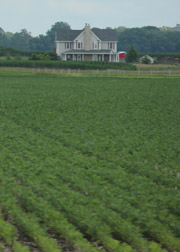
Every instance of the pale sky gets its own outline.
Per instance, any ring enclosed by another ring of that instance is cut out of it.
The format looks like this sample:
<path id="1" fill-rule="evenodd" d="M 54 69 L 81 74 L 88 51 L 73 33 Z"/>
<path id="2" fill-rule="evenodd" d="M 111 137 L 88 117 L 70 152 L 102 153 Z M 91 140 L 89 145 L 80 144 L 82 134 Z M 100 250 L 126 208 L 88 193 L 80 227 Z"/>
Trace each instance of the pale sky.
<path id="1" fill-rule="evenodd" d="M 25 28 L 35 36 L 46 33 L 51 27 L 54 24 L 61 21 L 66 22 L 70 25 L 72 29 L 83 29 L 86 22 L 89 23 L 91 27 L 96 27 L 103 28 L 110 27 L 115 28 L 119 26 L 131 27 L 141 27 L 150 25 L 160 27 L 164 26 L 175 27 L 177 23 L 180 23 L 180 0 L 0 0 L 0 26 L 4 31 L 15 32 L 20 32 L 20 30 Z"/>

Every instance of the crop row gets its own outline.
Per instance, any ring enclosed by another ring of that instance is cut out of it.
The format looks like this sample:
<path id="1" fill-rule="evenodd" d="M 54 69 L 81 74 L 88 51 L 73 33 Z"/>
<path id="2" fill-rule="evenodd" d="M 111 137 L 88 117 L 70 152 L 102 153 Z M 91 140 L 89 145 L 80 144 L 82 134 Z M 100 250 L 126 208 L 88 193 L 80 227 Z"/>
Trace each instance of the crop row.
<path id="1" fill-rule="evenodd" d="M 94 188 L 93 183 L 88 185 L 87 182 L 87 177 L 83 188 L 81 184 L 82 179 L 75 176 L 73 176 L 75 186 L 78 186 L 77 190 L 82 190 L 80 191 L 87 190 L 82 193 L 87 193 L 88 197 L 82 197 L 82 195 L 77 194 L 70 190 L 68 191 L 65 186 L 61 185 L 57 179 L 61 178 L 62 181 L 66 182 L 65 180 L 63 179 L 67 179 L 68 173 L 67 175 L 61 170 L 54 169 L 54 176 L 51 175 L 52 170 L 48 170 L 48 173 L 43 175 L 41 182 L 41 177 L 36 178 L 36 177 L 29 181 L 24 178 L 24 174 L 21 174 L 21 178 L 17 177 L 17 179 L 25 180 L 25 185 L 30 185 L 30 189 L 33 185 L 33 191 L 37 193 L 41 193 L 41 197 L 48 197 L 47 200 L 49 201 L 56 202 L 53 204 L 58 204 L 60 198 L 61 205 L 55 205 L 58 209 L 63 206 L 65 213 L 68 217 L 72 216 L 71 219 L 75 218 L 75 213 L 79 214 L 78 213 L 81 206 L 82 205 L 88 206 L 88 210 L 84 211 L 89 212 L 88 219 L 91 224 L 93 223 L 93 218 L 90 222 L 90 216 L 91 212 L 96 211 L 96 216 L 97 214 L 96 208 L 99 209 L 98 215 L 105 220 L 108 220 L 108 215 L 113 217 L 113 211 L 108 210 L 103 217 L 103 210 L 105 210 L 102 204 L 99 205 L 99 201 L 95 199 L 89 197 L 89 193 L 91 193 L 87 189 L 91 187 Z M 146 217 L 145 213 L 143 221 L 144 223 L 144 219 L 149 217 L 149 221 L 147 221 L 146 225 L 146 229 L 148 228 L 147 232 L 151 232 L 151 235 L 154 235 L 156 239 L 160 239 L 161 242 L 165 242 L 166 246 L 171 246 L 170 241 L 171 239 L 174 245 L 176 241 L 171 238 L 171 234 L 165 228 L 163 233 L 163 226 L 159 223 L 155 223 L 148 213 Z M 135 239 L 130 237 L 134 235 L 140 236 L 136 230 L 131 231 L 126 228 L 125 227 L 132 226 L 122 220 L 122 222 L 120 217 L 115 215 L 114 220 L 110 225 L 115 229 L 118 235 L 118 224 L 119 226 L 119 232 L 122 237 L 129 237 L 129 239 Z M 100 184 L 105 183 L 102 178 L 100 182 L 100 177 L 97 176 L 98 182 Z M 113 196 L 113 193 L 107 188 L 108 184 L 104 184 L 110 195 Z M 107 198 L 105 194 L 100 195 L 105 201 L 109 199 Z M 80 219 L 76 219 L 75 222 L 76 226 L 80 223 Z M 128 198 L 124 200 L 126 201 L 122 201 L 123 206 L 128 205 L 126 202 Z M 154 231 L 161 229 L 161 235 L 162 236 L 158 237 L 160 234 Z M 51 187 L 55 186 L 58 181 L 58 186 L 52 191 Z M 112 204 L 112 202 L 116 202 L 116 197 L 110 201 L 113 201 L 108 204 Z M 95 186 L 97 193 L 100 189 L 100 187 Z M 64 164 L 66 168 L 71 169 L 68 164 Z M 26 172 L 26 176 L 28 179 L 31 175 Z M 28 153 L 34 157 L 35 157 L 35 153 Z M 100 222 L 95 219 L 94 221 L 96 224 Z M 26 152 L 26 159 L 30 159 Z M 135 211 L 132 207 L 131 214 Z M 156 224 L 156 229 L 151 227 Z M 140 247 L 141 242 L 136 242 Z M 70 197 L 74 201 L 69 202 Z M 72 183 L 70 178 L 67 182 Z M 16 158 L 16 162 L 18 165 L 18 158 Z M 50 159 L 49 162 L 53 162 L 54 157 L 51 161 Z M 43 181 L 48 181 L 44 184 L 43 186 Z M 86 202 L 82 202 L 83 199 L 88 199 L 84 201 Z M 94 206 L 93 210 L 89 207 Z M 11 165 L 15 162 L 13 159 Z M 96 231 L 94 230 L 90 232 L 93 233 Z M 48 165 L 49 169 L 52 166 Z M 17 175 L 14 172 L 13 176 Z M 124 223 L 124 228 L 123 228 L 122 224 Z M 51 181 L 50 187 L 48 186 Z M 63 164 L 59 165 L 63 167 Z M 23 167 L 27 167 L 24 164 Z M 63 168 L 65 172 L 67 170 Z M 9 155 L 10 160 L 10 154 L 8 151 Z M 94 195 L 93 193 L 93 197 L 96 198 Z M 92 200 L 92 206 L 91 205 L 91 200 Z M 57 196 L 59 198 L 56 200 Z M 79 204 L 76 206 L 77 202 Z M 139 212 L 139 217 L 141 216 Z M 77 179 L 77 182 L 74 180 Z M 123 182 L 126 184 L 126 181 Z M 73 206 L 71 205 L 68 204 L 73 204 Z M 85 219 L 85 216 L 82 218 Z M 131 233 L 131 236 L 128 234 Z M 124 193 L 122 190 L 122 194 Z M 150 210 L 150 214 L 152 213 Z"/>
<path id="2" fill-rule="evenodd" d="M 1 60 L 0 63 L 0 67 L 17 67 L 36 68 L 41 68 L 60 69 L 77 69 L 90 70 L 97 69 L 101 70 L 110 69 L 129 70 L 136 70 L 136 67 L 133 65 L 125 63 L 120 63 L 94 62 L 86 62 L 60 61 L 61 60 L 55 61 L 35 61 L 17 60 Z"/>
<path id="3" fill-rule="evenodd" d="M 74 248 L 83 251 L 96 251 L 100 250 L 128 252 L 133 251 L 162 252 L 164 247 L 170 251 L 179 251 L 180 219 L 179 215 L 180 205 L 178 159 L 178 107 L 177 80 L 171 81 L 171 90 L 168 83 L 163 84 L 164 80 L 154 80 L 154 85 L 148 80 L 141 80 L 99 79 L 96 85 L 92 79 L 87 78 L 79 79 L 44 76 L 28 76 L 13 78 L 1 77 L 0 92 L 1 104 L 0 108 L 1 122 L 0 126 L 1 140 L 0 164 L 1 168 L 0 179 L 0 203 L 3 215 L 1 220 L 17 229 L 14 240 L 19 242 L 17 233 L 22 231 L 40 248 L 44 251 L 59 251 L 63 249 L 59 245 L 57 235 L 68 242 Z M 12 247 L 7 241 L 7 237 L 0 234 L 4 243 Z M 168 103 L 164 97 L 168 98 Z"/>

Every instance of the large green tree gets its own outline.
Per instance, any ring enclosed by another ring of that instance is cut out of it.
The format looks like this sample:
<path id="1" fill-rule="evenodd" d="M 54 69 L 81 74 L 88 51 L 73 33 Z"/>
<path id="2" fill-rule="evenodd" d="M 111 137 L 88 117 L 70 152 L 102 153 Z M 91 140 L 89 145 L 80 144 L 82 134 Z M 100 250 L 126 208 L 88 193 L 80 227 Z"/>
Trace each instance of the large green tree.
<path id="1" fill-rule="evenodd" d="M 46 32 L 46 35 L 40 35 L 37 37 L 31 39 L 30 45 L 30 49 L 33 51 L 49 51 L 54 49 L 55 47 L 55 33 L 56 31 L 61 29 L 62 30 L 70 30 L 71 28 L 68 23 L 64 22 L 56 22 L 55 24 L 51 26 L 51 29 Z"/>
<path id="2" fill-rule="evenodd" d="M 135 50 L 133 45 L 131 45 L 131 47 L 127 53 L 126 57 L 126 61 L 130 63 L 137 62 L 138 60 L 138 54 L 136 50 Z"/>
<path id="3" fill-rule="evenodd" d="M 58 30 L 70 30 L 71 28 L 69 24 L 65 22 L 57 22 L 53 25 L 52 25 L 51 29 L 47 31 L 46 35 L 49 39 L 51 42 L 52 43 L 54 43 L 55 39 L 55 32 Z"/>
<path id="4" fill-rule="evenodd" d="M 18 34 L 18 32 L 14 34 L 10 37 L 9 46 L 20 50 L 28 51 L 30 48 L 30 41 L 32 37 L 30 33 L 25 29 L 22 29 Z"/>

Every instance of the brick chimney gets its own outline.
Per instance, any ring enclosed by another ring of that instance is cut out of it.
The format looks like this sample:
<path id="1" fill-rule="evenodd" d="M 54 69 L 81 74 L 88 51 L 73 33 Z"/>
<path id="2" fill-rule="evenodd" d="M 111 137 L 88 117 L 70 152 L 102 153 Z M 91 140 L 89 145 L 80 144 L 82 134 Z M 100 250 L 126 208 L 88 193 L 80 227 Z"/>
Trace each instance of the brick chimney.
<path id="1" fill-rule="evenodd" d="M 84 41 L 85 39 L 84 44 L 85 42 L 84 47 L 86 51 L 90 51 L 91 49 L 91 32 L 90 25 L 88 24 L 86 24 L 84 30 L 85 34 L 84 32 Z"/>

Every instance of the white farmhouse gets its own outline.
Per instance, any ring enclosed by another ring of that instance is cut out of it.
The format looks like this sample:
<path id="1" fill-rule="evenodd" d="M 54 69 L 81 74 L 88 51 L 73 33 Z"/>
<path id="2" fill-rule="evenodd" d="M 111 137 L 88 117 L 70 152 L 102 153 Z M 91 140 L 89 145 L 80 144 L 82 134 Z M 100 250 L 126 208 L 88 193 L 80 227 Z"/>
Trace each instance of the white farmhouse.
<path id="1" fill-rule="evenodd" d="M 85 61 L 100 61 L 115 62 L 119 62 L 119 55 L 117 52 L 117 34 L 115 30 L 111 29 L 103 29 L 95 28 L 91 29 L 87 23 L 83 30 L 58 30 L 56 33 L 56 51 L 57 55 L 61 57 L 62 60 Z"/>

